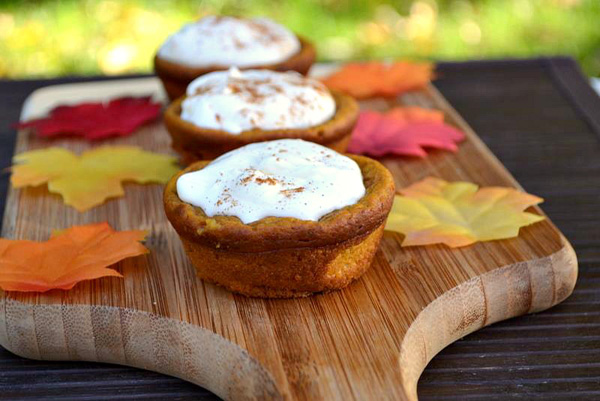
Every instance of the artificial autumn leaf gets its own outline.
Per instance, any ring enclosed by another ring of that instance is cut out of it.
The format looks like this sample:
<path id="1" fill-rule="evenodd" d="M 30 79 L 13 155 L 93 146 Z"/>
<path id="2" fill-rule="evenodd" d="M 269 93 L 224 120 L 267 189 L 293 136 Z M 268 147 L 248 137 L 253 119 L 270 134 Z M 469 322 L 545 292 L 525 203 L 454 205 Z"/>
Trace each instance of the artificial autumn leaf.
<path id="1" fill-rule="evenodd" d="M 444 123 L 444 116 L 441 111 L 425 109 L 418 107 L 395 107 L 384 113 L 373 111 L 362 111 L 353 132 L 348 149 L 349 153 L 365 154 L 377 157 L 389 154 L 423 157 L 427 155 L 425 147 L 434 148 L 456 152 L 458 148 L 456 144 L 465 138 L 464 134 L 455 128 Z"/>
<path id="2" fill-rule="evenodd" d="M 123 277 L 120 273 L 108 267 L 126 258 L 140 255 L 150 252 L 139 242 L 144 239 L 146 232 L 138 230 L 116 232 L 106 223 L 81 226 L 75 226 L 63 231 L 58 235 L 54 235 L 46 242 L 0 239 L 0 287 L 6 291 L 43 292 L 53 289 L 69 290 L 80 281 L 95 279 L 108 276 Z"/>
<path id="3" fill-rule="evenodd" d="M 384 97 L 393 97 L 405 92 L 421 89 L 427 85 L 432 79 L 434 66 L 430 63 L 423 63 L 403 61 L 399 62 L 388 63 L 376 62 L 354 63 L 345 64 L 340 70 L 322 80 L 331 89 L 342 91 L 358 99 L 365 99 L 379 96 Z"/>
<path id="4" fill-rule="evenodd" d="M 135 131 L 138 127 L 155 119 L 159 116 L 161 105 L 152 101 L 150 97 L 135 98 L 130 96 L 112 100 L 107 103 L 84 103 L 76 105 L 59 106 L 51 110 L 48 117 L 16 124 L 16 129 L 34 128 L 39 137 L 50 137 L 70 135 L 82 136 L 90 140 L 95 140 L 115 136 L 125 136 Z"/>
<path id="5" fill-rule="evenodd" d="M 425 245 L 439 243 L 443 243 L 451 247 L 459 247 L 469 245 L 475 242 L 510 238 L 518 236 L 520 228 L 540 221 L 545 217 L 523 211 L 529 207 L 541 203 L 543 199 L 511 188 L 499 187 L 486 187 L 480 188 L 475 184 L 467 182 L 454 182 L 450 183 L 438 178 L 429 177 L 399 191 L 403 196 L 396 196 L 385 229 L 399 232 L 405 235 L 402 246 Z"/>
<path id="6" fill-rule="evenodd" d="M 124 192 L 122 185 L 122 181 L 134 181 L 140 183 L 164 183 L 178 171 L 175 165 L 176 158 L 167 155 L 149 152 L 133 146 L 106 146 L 93 149 L 78 156 L 66 149 L 55 147 L 21 153 L 15 156 L 12 161 L 17 164 L 12 167 L 11 183 L 16 188 L 41 185 L 48 182 L 48 191 L 62 195 L 65 203 L 74 207 L 79 211 L 84 211 L 102 203 L 108 198 L 122 196 Z"/>

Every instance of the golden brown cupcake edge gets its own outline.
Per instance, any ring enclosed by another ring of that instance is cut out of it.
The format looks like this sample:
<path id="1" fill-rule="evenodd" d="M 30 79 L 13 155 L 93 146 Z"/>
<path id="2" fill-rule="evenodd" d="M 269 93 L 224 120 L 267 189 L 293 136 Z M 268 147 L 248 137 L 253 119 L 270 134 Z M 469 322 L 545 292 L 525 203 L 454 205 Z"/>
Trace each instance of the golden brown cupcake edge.
<path id="1" fill-rule="evenodd" d="M 155 73 L 159 77 L 168 96 L 171 101 L 185 95 L 187 87 L 191 81 L 200 76 L 211 72 L 230 69 L 226 66 L 193 67 L 166 60 L 159 57 L 157 52 L 153 60 Z M 297 71 L 305 76 L 316 59 L 316 51 L 312 43 L 297 35 L 301 46 L 298 52 L 284 61 L 278 63 L 252 67 L 240 68 L 241 70 L 248 69 L 266 69 L 276 71 Z"/>
<path id="2" fill-rule="evenodd" d="M 351 155 L 361 169 L 366 188 L 366 194 L 359 202 L 328 214 L 316 222 L 289 218 L 269 217 L 250 224 L 244 224 L 235 216 L 221 216 L 207 217 L 201 209 L 180 201 L 176 191 L 176 181 L 181 174 L 203 168 L 209 162 L 199 162 L 190 166 L 171 179 L 164 190 L 164 204 L 167 217 L 181 238 L 185 250 L 200 278 L 220 285 L 232 291 L 250 296 L 265 297 L 300 297 L 319 292 L 343 288 L 360 276 L 368 269 L 380 242 L 386 219 L 391 207 L 395 190 L 392 176 L 386 168 L 377 161 L 365 157 Z"/>
<path id="3" fill-rule="evenodd" d="M 350 96 L 337 91 L 331 91 L 336 104 L 336 111 L 334 116 L 324 123 L 313 127 L 298 129 L 265 130 L 257 129 L 250 130 L 234 135 L 222 130 L 212 129 L 199 127 L 192 123 L 181 119 L 181 105 L 185 97 L 181 97 L 170 104 L 164 114 L 164 122 L 167 129 L 172 138 L 172 146 L 182 157 L 182 164 L 188 165 L 196 161 L 213 159 L 229 151 L 251 143 L 288 138 L 302 139 L 323 145 L 341 153 L 345 152 L 350 140 L 352 132 L 359 115 L 359 106 L 355 99 Z"/>

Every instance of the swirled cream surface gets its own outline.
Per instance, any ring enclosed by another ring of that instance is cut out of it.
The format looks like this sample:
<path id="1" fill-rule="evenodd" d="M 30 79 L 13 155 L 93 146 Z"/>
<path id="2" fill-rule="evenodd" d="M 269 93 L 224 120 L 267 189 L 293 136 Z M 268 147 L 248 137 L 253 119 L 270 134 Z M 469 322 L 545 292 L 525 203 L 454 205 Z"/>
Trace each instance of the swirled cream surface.
<path id="1" fill-rule="evenodd" d="M 157 52 L 160 58 L 193 67 L 226 67 L 235 66 L 244 68 L 278 63 L 287 59 L 299 52 L 301 45 L 296 35 L 284 27 L 266 18 L 245 19 L 226 16 L 207 16 L 195 22 L 184 25 L 179 31 L 169 36 Z"/>
<path id="2" fill-rule="evenodd" d="M 218 71 L 204 75 L 191 82 L 187 89 L 187 97 L 182 103 L 181 118 L 203 128 L 218 129 L 233 134 L 239 134 L 245 131 L 258 128 L 264 130 L 308 128 L 323 123 L 332 118 L 336 110 L 335 101 L 328 89 L 320 82 L 303 76 L 295 72 L 277 72 L 266 70 L 240 70 L 233 68 L 228 71 Z"/>
<path id="3" fill-rule="evenodd" d="M 360 167 L 352 159 L 320 145 L 297 139 L 284 139 L 275 141 L 256 143 L 245 146 L 224 154 L 200 170 L 184 174 L 177 180 L 177 193 L 181 200 L 194 206 L 202 208 L 205 214 L 210 217 L 219 215 L 236 216 L 245 224 L 251 223 L 267 217 L 291 217 L 303 220 L 316 221 L 328 213 L 356 203 L 366 194 Z"/>

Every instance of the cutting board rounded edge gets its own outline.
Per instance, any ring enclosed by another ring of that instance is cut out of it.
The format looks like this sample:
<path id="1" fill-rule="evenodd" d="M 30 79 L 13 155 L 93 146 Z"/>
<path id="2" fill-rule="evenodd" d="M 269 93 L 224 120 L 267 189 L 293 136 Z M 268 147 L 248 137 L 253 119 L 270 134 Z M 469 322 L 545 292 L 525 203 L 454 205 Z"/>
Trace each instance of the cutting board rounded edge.
<path id="1" fill-rule="evenodd" d="M 294 399 L 293 395 L 287 394 L 285 385 L 276 383 L 271 374 L 252 356 L 240 346 L 209 330 L 178 320 L 138 310 L 106 306 L 72 305 L 37 305 L 9 299 L 4 294 L 0 299 L 0 345 L 16 355 L 37 360 L 61 360 L 115 363 L 154 371 L 183 379 L 203 387 L 226 399 L 236 400 L 259 399 Z M 574 288 L 577 276 L 577 260 L 574 250 L 565 238 L 561 236 L 563 247 L 549 256 L 500 267 L 462 283 L 440 295 L 420 312 L 408 329 L 401 344 L 398 364 L 403 392 L 408 400 L 416 400 L 418 379 L 428 363 L 438 352 L 455 341 L 483 327 L 505 319 L 550 308 L 568 297 Z M 58 320 L 62 323 L 53 325 L 43 323 Z"/>
<path id="2" fill-rule="evenodd" d="M 283 400 L 272 376 L 258 361 L 239 345 L 212 331 L 183 321 L 140 310 L 110 306 L 95 306 L 76 304 L 33 304 L 5 298 L 4 293 L 0 303 L 0 346 L 21 357 L 38 360 L 98 362 L 123 365 L 157 372 L 186 380 L 209 390 L 223 399 L 232 400 Z M 42 324 L 51 320 L 60 324 Z"/>
<path id="3" fill-rule="evenodd" d="M 562 247 L 554 253 L 544 257 L 499 267 L 482 275 L 474 277 L 445 292 L 435 299 L 418 314 L 408 329 L 401 345 L 399 364 L 403 390 L 409 400 L 417 400 L 417 382 L 431 359 L 443 349 L 463 337 L 491 324 L 526 314 L 543 311 L 557 305 L 571 295 L 575 286 L 578 274 L 578 262 L 574 249 L 565 237 L 560 235 Z"/>

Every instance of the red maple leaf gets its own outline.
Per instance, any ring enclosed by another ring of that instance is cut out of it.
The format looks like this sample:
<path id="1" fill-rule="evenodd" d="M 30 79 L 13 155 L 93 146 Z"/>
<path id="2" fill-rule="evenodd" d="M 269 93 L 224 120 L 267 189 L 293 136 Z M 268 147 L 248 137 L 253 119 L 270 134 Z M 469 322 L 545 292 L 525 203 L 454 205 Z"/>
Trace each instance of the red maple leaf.
<path id="1" fill-rule="evenodd" d="M 17 129 L 34 128 L 39 137 L 71 136 L 69 135 L 82 136 L 90 140 L 96 140 L 114 136 L 125 136 L 131 134 L 140 126 L 157 118 L 160 112 L 161 107 L 159 103 L 152 102 L 151 97 L 125 97 L 114 99 L 107 103 L 82 103 L 77 105 L 59 106 L 50 111 L 48 117 L 32 120 L 14 125 Z"/>
<path id="2" fill-rule="evenodd" d="M 371 155 L 376 157 L 391 154 L 423 157 L 427 156 L 426 147 L 441 149 L 454 152 L 458 149 L 456 144 L 465 138 L 464 134 L 455 128 L 444 123 L 442 112 L 415 107 L 396 107 L 385 113 L 373 111 L 365 111 L 361 112 L 348 149 L 350 153 Z"/>

